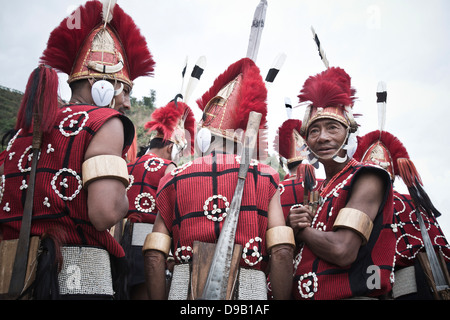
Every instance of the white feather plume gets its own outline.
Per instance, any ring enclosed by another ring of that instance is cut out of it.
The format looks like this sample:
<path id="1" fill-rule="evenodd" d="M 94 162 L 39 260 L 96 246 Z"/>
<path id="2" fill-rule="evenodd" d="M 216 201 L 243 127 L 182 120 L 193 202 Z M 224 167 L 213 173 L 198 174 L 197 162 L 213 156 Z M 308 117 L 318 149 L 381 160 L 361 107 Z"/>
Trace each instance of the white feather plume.
<path id="1" fill-rule="evenodd" d="M 187 57 L 189 56 L 186 56 L 184 66 L 183 64 L 182 75 L 181 84 L 180 93 L 183 93 L 184 88 L 185 76 L 187 68 L 189 58 Z M 184 98 L 183 99 L 184 101 Z"/>
<path id="2" fill-rule="evenodd" d="M 291 101 L 289 97 L 285 97 L 285 107 L 287 114 L 287 118 L 290 119 L 292 118 L 292 106 Z"/>
<path id="3" fill-rule="evenodd" d="M 103 0 L 102 14 L 102 18 L 104 22 L 104 28 L 108 22 L 109 24 L 113 18 L 113 11 L 116 4 L 117 0 Z"/>
<path id="4" fill-rule="evenodd" d="M 319 54 L 324 64 L 327 69 L 329 68 L 329 62 L 323 49 L 321 45 L 317 35 L 313 27 L 311 25 L 311 30 L 313 34 L 313 38 L 316 43 L 316 44 L 318 47 Z"/>
<path id="5" fill-rule="evenodd" d="M 191 96 L 197 86 L 198 83 L 204 70 L 205 70 L 207 61 L 205 56 L 201 56 L 197 61 L 194 67 L 188 82 L 187 85 L 184 96 L 184 103 L 188 103 Z"/>
<path id="6" fill-rule="evenodd" d="M 385 127 L 386 119 L 386 100 L 380 101 L 379 103 L 377 98 L 378 114 L 378 124 L 380 132 L 384 131 Z M 386 83 L 382 81 L 381 80 L 378 84 L 377 89 L 377 97 L 378 95 L 379 94 L 387 94 L 386 85 Z"/>
<path id="7" fill-rule="evenodd" d="M 268 72 L 265 79 L 266 85 L 273 83 L 275 79 L 285 62 L 286 58 L 286 54 L 284 53 L 279 53 L 276 57 L 271 66 L 271 67 Z"/>

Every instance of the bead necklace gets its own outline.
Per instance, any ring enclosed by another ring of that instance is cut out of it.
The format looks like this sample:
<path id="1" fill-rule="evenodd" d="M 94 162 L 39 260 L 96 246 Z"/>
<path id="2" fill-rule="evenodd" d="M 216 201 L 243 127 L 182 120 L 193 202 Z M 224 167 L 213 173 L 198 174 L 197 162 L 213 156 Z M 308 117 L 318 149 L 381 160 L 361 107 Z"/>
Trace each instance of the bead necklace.
<path id="1" fill-rule="evenodd" d="M 326 193 L 328 187 L 333 184 L 336 179 L 341 176 L 341 174 L 347 170 L 350 166 L 358 164 L 357 163 L 357 161 L 352 158 L 346 165 L 344 168 L 339 171 L 339 173 L 335 174 L 329 182 L 328 183 L 325 179 L 321 185 L 320 190 L 321 196 Z"/>
<path id="2" fill-rule="evenodd" d="M 343 172 L 345 172 L 350 167 L 358 163 L 355 159 L 351 159 L 343 169 L 337 174 L 333 176 L 329 183 L 324 187 L 322 186 L 325 184 L 322 184 L 320 190 L 319 207 L 318 207 L 312 222 L 311 226 L 314 226 L 319 214 L 321 211 L 325 203 L 330 196 L 338 196 L 337 191 L 345 186 L 347 182 L 354 174 L 351 174 L 344 180 L 336 185 L 330 192 L 328 192 L 331 187 L 337 178 L 339 178 Z"/>

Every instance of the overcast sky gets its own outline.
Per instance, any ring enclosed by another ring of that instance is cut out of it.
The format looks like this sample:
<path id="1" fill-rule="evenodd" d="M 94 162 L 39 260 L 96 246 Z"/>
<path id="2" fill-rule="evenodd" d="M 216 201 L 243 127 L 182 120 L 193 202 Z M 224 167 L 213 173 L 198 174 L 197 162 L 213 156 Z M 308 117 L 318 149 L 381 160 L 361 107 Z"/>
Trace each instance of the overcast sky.
<path id="1" fill-rule="evenodd" d="M 446 236 L 450 236 L 450 215 L 447 204 L 450 169 L 447 163 L 450 156 L 449 146 L 450 86 L 450 46 L 448 33 L 450 29 L 450 0 L 306 0 L 268 0 L 266 21 L 256 62 L 264 78 L 278 53 L 286 53 L 287 59 L 276 80 L 269 88 L 269 141 L 273 141 L 277 128 L 287 119 L 283 99 L 288 96 L 296 106 L 297 96 L 306 78 L 324 70 L 324 66 L 318 55 L 310 27 L 314 27 L 321 41 L 331 66 L 341 66 L 350 74 L 358 98 L 353 111 L 364 115 L 359 120 L 361 135 L 377 129 L 376 89 L 379 81 L 385 81 L 388 89 L 386 129 L 399 138 L 406 147 L 422 178 L 424 186 L 435 205 L 443 214 L 438 220 Z M 246 55 L 251 23 L 255 9 L 260 0 L 119 0 L 118 4 L 132 16 L 146 38 L 156 63 L 155 77 L 136 79 L 132 95 L 138 98 L 149 94 L 151 89 L 156 91 L 157 105 L 162 106 L 174 97 L 181 85 L 181 71 L 187 55 L 189 59 L 189 71 L 200 56 L 206 56 L 207 66 L 200 82 L 189 103 L 199 119 L 199 111 L 195 101 L 211 86 L 214 79 L 231 64 Z M 30 73 L 37 65 L 51 31 L 74 9 L 84 2 L 76 0 L 10 1 L 0 0 L 0 85 L 23 91 Z M 70 99 L 70 91 L 65 81 L 67 77 L 62 76 L 60 92 L 64 99 Z M 303 120 L 304 107 L 294 109 L 293 116 Z M 407 191 L 399 178 L 393 185 L 402 192 Z"/>

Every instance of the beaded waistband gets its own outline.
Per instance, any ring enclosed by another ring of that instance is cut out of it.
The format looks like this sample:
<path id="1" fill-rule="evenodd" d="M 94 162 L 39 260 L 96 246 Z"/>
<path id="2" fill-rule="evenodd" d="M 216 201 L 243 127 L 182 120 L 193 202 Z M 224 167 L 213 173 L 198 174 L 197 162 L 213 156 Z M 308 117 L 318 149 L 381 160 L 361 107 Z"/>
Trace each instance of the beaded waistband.
<path id="1" fill-rule="evenodd" d="M 266 277 L 263 271 L 257 270 L 255 269 L 239 268 L 239 277 L 238 281 L 239 283 L 237 295 L 237 300 L 267 300 L 267 286 Z M 190 264 L 178 264 L 174 266 L 173 275 L 168 300 L 187 300 L 190 281 Z"/>
<path id="2" fill-rule="evenodd" d="M 62 246 L 63 266 L 58 278 L 60 289 L 60 294 L 91 295 L 114 295 L 109 253 L 103 249 L 91 247 L 73 246 Z"/>

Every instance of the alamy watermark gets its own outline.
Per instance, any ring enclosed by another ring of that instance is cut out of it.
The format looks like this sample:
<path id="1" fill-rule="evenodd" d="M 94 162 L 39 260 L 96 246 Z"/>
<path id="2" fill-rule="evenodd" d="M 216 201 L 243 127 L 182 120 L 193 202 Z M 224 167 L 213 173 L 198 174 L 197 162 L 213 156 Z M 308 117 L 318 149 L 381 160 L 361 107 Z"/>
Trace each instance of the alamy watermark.
<path id="1" fill-rule="evenodd" d="M 366 10 L 367 15 L 366 26 L 368 29 L 375 30 L 381 29 L 381 8 L 377 5 L 370 5 Z"/>
<path id="2" fill-rule="evenodd" d="M 366 281 L 367 288 L 371 290 L 377 289 L 381 289 L 381 271 L 379 266 L 375 265 L 369 265 L 366 272 L 369 275 Z"/>
<path id="3" fill-rule="evenodd" d="M 75 6 L 71 6 L 67 8 L 67 11 L 69 15 L 67 19 L 66 24 L 67 28 L 71 30 L 74 29 L 80 29 L 81 27 L 81 14 L 79 6 L 77 9 Z"/>

